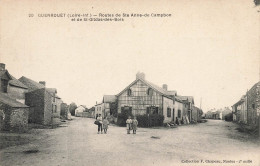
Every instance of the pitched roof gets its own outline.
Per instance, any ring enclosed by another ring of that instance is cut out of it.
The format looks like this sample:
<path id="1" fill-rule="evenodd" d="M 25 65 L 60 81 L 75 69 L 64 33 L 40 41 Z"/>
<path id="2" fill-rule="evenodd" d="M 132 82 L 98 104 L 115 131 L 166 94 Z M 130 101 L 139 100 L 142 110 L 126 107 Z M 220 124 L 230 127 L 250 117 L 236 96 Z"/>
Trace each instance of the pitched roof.
<path id="1" fill-rule="evenodd" d="M 164 96 L 165 96 L 172 99 L 172 94 L 176 94 L 173 92 L 177 92 L 175 91 L 168 91 L 150 82 L 146 80 L 141 78 L 138 78 L 134 81 L 122 91 L 117 95 L 115 96 L 119 96 L 120 95 L 126 90 L 134 84 L 139 80 L 141 81 L 150 87 L 154 90 L 158 92 Z"/>
<path id="2" fill-rule="evenodd" d="M 6 70 L 0 70 L 0 76 L 1 78 L 4 74 L 8 74 L 7 75 L 11 80 L 12 78 L 8 71 Z"/>
<path id="3" fill-rule="evenodd" d="M 194 100 L 193 96 L 177 96 L 178 98 L 184 101 L 187 101 L 194 104 Z"/>
<path id="4" fill-rule="evenodd" d="M 104 95 L 103 99 L 103 103 L 111 103 L 116 101 L 117 97 L 114 95 Z"/>
<path id="5" fill-rule="evenodd" d="M 18 79 L 18 80 L 28 87 L 29 91 L 31 91 L 39 89 L 45 88 L 45 86 L 37 82 L 23 76 L 22 77 Z"/>
<path id="6" fill-rule="evenodd" d="M 10 75 L 12 79 L 9 81 L 9 84 L 13 86 L 20 87 L 21 88 L 28 89 L 28 87 L 22 83 L 22 82 L 18 80 L 14 77 L 11 75 Z"/>
<path id="7" fill-rule="evenodd" d="M 76 108 L 77 109 L 81 107 L 85 108 L 84 109 L 88 108 L 84 105 L 81 105 Z"/>
<path id="8" fill-rule="evenodd" d="M 49 93 L 56 94 L 57 93 L 57 89 L 55 88 L 46 88 L 46 89 Z"/>
<path id="9" fill-rule="evenodd" d="M 0 102 L 1 102 L 10 106 L 14 108 L 26 108 L 29 107 L 17 101 L 9 96 L 8 94 L 4 93 L 0 93 Z"/>

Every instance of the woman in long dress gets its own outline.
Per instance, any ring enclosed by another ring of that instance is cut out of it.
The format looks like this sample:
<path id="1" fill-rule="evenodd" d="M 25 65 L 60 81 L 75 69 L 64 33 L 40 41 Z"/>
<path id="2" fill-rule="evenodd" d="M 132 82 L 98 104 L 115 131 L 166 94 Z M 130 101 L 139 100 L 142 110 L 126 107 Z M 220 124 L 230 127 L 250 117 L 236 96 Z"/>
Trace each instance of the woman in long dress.
<path id="1" fill-rule="evenodd" d="M 138 120 L 137 122 L 136 117 L 134 117 L 133 121 L 132 119 L 132 124 L 133 134 L 136 134 L 137 127 L 138 125 Z"/>

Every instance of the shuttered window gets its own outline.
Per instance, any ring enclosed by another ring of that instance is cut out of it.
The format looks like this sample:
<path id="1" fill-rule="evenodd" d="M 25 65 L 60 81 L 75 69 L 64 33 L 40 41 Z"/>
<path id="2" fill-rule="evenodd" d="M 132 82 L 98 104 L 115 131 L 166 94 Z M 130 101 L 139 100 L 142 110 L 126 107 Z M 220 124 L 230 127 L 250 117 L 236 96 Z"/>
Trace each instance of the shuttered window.
<path id="1" fill-rule="evenodd" d="M 171 108 L 167 108 L 167 117 L 171 117 Z"/>

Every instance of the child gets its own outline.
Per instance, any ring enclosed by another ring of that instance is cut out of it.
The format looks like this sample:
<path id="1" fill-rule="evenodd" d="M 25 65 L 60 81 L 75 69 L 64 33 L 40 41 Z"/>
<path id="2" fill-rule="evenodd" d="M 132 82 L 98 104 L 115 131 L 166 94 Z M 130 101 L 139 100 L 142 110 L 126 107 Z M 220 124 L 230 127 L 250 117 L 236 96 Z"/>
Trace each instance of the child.
<path id="1" fill-rule="evenodd" d="M 98 117 L 97 118 L 98 123 L 99 121 L 98 126 L 98 134 L 99 134 L 101 130 L 101 134 L 103 134 L 102 123 L 102 117 L 100 113 Z"/>
<path id="2" fill-rule="evenodd" d="M 108 122 L 107 117 L 105 117 L 105 119 L 103 121 L 103 129 L 105 134 L 107 134 L 108 124 L 109 126 L 109 120 Z"/>
<path id="3" fill-rule="evenodd" d="M 127 133 L 128 134 L 130 134 L 130 132 L 132 125 L 132 120 L 130 115 L 126 121 Z"/>
<path id="4" fill-rule="evenodd" d="M 136 133 L 138 122 L 136 119 L 136 117 L 134 117 L 134 119 L 132 121 L 133 134 L 137 134 Z"/>

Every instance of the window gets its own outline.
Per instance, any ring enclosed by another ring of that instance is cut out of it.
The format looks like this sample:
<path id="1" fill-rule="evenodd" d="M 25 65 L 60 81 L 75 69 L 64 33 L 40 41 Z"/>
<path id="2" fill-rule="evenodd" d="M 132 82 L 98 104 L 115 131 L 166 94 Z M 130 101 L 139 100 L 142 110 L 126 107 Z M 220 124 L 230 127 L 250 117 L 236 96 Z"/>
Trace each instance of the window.
<path id="1" fill-rule="evenodd" d="M 127 90 L 127 95 L 130 96 L 132 95 L 132 90 L 130 89 Z"/>
<path id="2" fill-rule="evenodd" d="M 252 104 L 252 108 L 255 109 L 255 104 Z"/>
<path id="3" fill-rule="evenodd" d="M 181 110 L 178 110 L 178 118 L 181 118 Z"/>
<path id="4" fill-rule="evenodd" d="M 57 105 L 52 104 L 52 112 L 55 113 L 56 112 L 55 107 Z"/>
<path id="5" fill-rule="evenodd" d="M 151 107 L 147 107 L 146 113 L 149 114 L 159 114 L 158 107 L 152 106 Z"/>
<path id="6" fill-rule="evenodd" d="M 148 96 L 152 96 L 153 94 L 153 89 L 152 88 L 148 88 L 147 92 Z"/>
<path id="7" fill-rule="evenodd" d="M 167 117 L 171 117 L 171 108 L 167 108 Z"/>
<path id="8" fill-rule="evenodd" d="M 53 102 L 55 102 L 55 96 L 53 96 Z"/>

